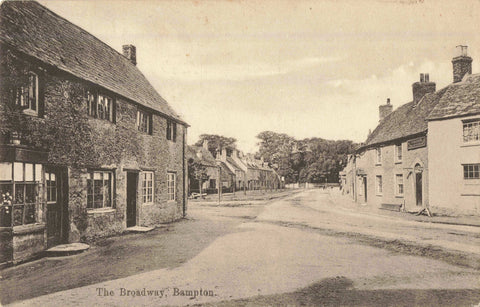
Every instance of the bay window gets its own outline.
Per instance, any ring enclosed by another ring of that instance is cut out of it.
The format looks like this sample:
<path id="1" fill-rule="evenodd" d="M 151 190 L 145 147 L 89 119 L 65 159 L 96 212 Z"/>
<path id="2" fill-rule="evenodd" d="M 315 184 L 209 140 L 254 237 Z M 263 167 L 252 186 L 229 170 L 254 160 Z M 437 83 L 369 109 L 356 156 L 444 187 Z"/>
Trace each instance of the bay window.
<path id="1" fill-rule="evenodd" d="M 0 162 L 0 227 L 8 227 L 32 224 L 40 221 L 43 209 L 42 207 L 43 203 L 41 195 L 42 186 L 43 166 L 38 164 L 19 162 Z"/>

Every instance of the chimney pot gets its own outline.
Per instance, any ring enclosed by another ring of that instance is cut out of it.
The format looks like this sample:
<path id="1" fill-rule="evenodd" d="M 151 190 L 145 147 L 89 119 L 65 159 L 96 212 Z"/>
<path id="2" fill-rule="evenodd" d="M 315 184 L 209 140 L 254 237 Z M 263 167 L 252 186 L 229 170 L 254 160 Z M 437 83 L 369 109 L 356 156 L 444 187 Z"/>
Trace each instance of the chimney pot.
<path id="1" fill-rule="evenodd" d="M 469 56 L 467 54 L 467 49 L 468 47 L 463 45 L 459 45 L 458 44 L 457 49 L 460 55 L 455 57 L 452 59 L 453 69 L 453 82 L 456 83 L 462 81 L 463 77 L 467 74 L 471 74 L 472 72 L 472 63 L 473 59 Z"/>
<path id="2" fill-rule="evenodd" d="M 393 107 L 390 103 L 390 98 L 387 98 L 387 103 L 384 105 L 380 105 L 379 108 L 379 120 L 380 122 L 387 116 L 392 112 L 393 108 Z"/>
<path id="3" fill-rule="evenodd" d="M 122 45 L 123 55 L 128 59 L 135 65 L 137 64 L 136 57 L 136 48 L 135 46 L 130 44 L 130 45 Z"/>
<path id="4" fill-rule="evenodd" d="M 416 82 L 412 84 L 413 101 L 415 105 L 428 93 L 434 93 L 436 90 L 436 85 L 434 82 L 430 82 L 429 79 L 429 74 L 427 73 L 421 73 L 420 76 L 420 82 Z"/>

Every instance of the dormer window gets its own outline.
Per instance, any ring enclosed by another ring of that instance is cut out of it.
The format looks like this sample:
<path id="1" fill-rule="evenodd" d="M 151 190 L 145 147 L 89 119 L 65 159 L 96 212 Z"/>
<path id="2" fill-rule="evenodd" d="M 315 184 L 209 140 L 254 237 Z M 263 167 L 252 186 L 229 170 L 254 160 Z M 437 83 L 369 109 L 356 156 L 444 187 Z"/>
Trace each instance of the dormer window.
<path id="1" fill-rule="evenodd" d="M 107 120 L 111 122 L 115 122 L 115 104 L 114 99 L 104 94 L 98 94 L 92 91 L 87 91 L 87 109 L 88 115 L 96 118 L 103 119 Z"/>
<path id="2" fill-rule="evenodd" d="M 16 105 L 22 108 L 24 113 L 32 115 L 38 115 L 39 103 L 38 75 L 32 72 L 29 72 L 27 81 L 21 87 L 17 88 L 16 95 Z"/>

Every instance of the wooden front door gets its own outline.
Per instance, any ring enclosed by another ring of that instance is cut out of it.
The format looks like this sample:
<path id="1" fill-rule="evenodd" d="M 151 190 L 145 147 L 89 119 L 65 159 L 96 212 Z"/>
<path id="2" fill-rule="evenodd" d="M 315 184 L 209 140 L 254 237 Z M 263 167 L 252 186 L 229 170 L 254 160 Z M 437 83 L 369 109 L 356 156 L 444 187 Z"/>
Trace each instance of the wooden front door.
<path id="1" fill-rule="evenodd" d="M 68 228 L 68 218 L 67 214 L 68 210 L 68 185 L 67 170 L 64 168 L 60 168 L 45 168 L 46 195 L 47 211 L 46 213 L 47 217 L 46 225 L 47 223 L 47 247 L 51 247 L 65 242 L 67 238 Z"/>
<path id="2" fill-rule="evenodd" d="M 137 205 L 136 207 L 137 195 L 138 174 L 133 172 L 127 172 L 127 210 L 126 208 L 127 214 L 127 227 L 132 227 L 136 225 L 137 213 Z"/>
<path id="3" fill-rule="evenodd" d="M 364 192 L 365 204 L 367 201 L 367 177 L 363 177 L 363 184 Z"/>
<path id="4" fill-rule="evenodd" d="M 418 206 L 422 206 L 423 201 L 423 197 L 422 188 L 423 187 L 422 180 L 422 172 L 420 172 L 415 174 L 416 182 L 416 205 Z"/>

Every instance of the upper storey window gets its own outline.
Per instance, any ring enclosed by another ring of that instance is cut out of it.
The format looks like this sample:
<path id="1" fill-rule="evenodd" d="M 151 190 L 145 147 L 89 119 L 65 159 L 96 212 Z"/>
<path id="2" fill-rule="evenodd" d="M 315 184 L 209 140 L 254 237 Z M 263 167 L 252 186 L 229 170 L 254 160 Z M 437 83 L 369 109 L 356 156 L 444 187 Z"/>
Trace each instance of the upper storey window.
<path id="1" fill-rule="evenodd" d="M 29 71 L 27 80 L 24 84 L 17 88 L 16 93 L 15 101 L 16 105 L 22 108 L 26 114 L 34 115 L 38 115 L 39 105 L 39 84 L 38 75 Z"/>
<path id="2" fill-rule="evenodd" d="M 463 121 L 463 142 L 466 143 L 476 142 L 480 142 L 480 119 L 475 119 L 473 120 Z"/>
<path id="3" fill-rule="evenodd" d="M 177 127 L 176 123 L 170 120 L 167 120 L 167 124 L 166 135 L 167 140 L 172 140 L 170 141 L 176 142 Z"/>
<path id="4" fill-rule="evenodd" d="M 152 114 L 142 110 L 137 110 L 137 122 L 136 120 L 137 125 L 137 129 L 142 132 L 144 132 L 151 135 L 152 133 Z"/>
<path id="5" fill-rule="evenodd" d="M 111 122 L 115 122 L 115 101 L 110 97 L 104 94 L 98 94 L 92 91 L 87 91 L 87 105 L 88 111 L 87 109 L 88 115 L 96 118 L 103 119 L 107 120 Z"/>

